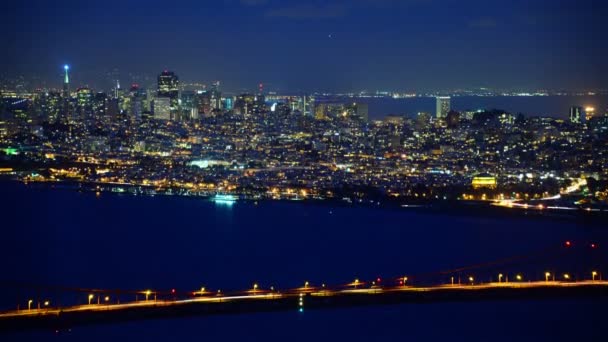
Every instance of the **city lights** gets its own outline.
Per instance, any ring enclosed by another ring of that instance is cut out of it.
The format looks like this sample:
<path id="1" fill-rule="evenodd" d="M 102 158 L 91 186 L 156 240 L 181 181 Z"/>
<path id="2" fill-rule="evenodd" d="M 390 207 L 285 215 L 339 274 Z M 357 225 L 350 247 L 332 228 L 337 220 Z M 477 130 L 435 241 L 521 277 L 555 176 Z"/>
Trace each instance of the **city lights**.
<path id="1" fill-rule="evenodd" d="M 113 2 L 63 1 L 7 1 L 0 13 L 4 39 L 0 80 L 0 179 L 4 273 L 0 285 L 0 333 L 17 340 L 45 332 L 64 339 L 136 340 L 146 335 L 152 340 L 258 340 L 358 341 L 393 340 L 601 340 L 602 303 L 608 296 L 606 233 L 608 214 L 608 51 L 604 35 L 608 4 L 597 0 L 524 1 L 330 0 L 111 1 Z M 174 322 L 181 317 L 199 317 L 185 325 Z"/>

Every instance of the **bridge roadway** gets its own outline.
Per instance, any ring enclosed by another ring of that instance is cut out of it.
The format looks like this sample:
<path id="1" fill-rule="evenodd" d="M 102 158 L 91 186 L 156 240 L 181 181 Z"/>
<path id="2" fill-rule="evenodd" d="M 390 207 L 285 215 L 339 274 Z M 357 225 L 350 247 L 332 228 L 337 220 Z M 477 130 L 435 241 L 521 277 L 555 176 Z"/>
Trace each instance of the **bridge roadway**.
<path id="1" fill-rule="evenodd" d="M 133 302 L 110 304 L 89 304 L 58 308 L 24 309 L 0 313 L 0 332 L 36 330 L 47 330 L 58 331 L 80 325 L 84 325 L 200 315 L 233 314 L 290 310 L 303 312 L 312 309 L 316 309 L 407 303 L 458 302 L 490 300 L 511 300 L 526 299 L 600 297 L 608 296 L 608 281 L 602 280 L 565 282 L 559 281 L 509 282 L 477 284 L 460 284 L 423 287 L 403 286 L 362 288 L 363 282 L 357 289 L 353 286 L 337 290 L 323 288 L 305 287 L 279 292 L 256 289 L 233 294 L 218 295 L 214 294 L 185 299 L 165 300 L 145 300 Z"/>

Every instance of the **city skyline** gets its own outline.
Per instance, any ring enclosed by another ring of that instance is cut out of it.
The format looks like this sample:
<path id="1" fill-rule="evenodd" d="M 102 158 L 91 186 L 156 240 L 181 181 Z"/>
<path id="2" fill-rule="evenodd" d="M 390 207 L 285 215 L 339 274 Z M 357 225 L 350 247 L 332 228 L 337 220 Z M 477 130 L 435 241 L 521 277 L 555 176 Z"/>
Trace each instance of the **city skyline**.
<path id="1" fill-rule="evenodd" d="M 365 114 L 366 118 L 376 120 L 395 115 L 409 117 L 432 112 L 438 118 L 445 119 L 452 108 L 450 97 L 456 100 L 455 111 L 468 112 L 492 109 L 518 114 L 568 119 L 572 122 L 572 113 L 567 109 L 577 105 L 594 111 L 587 116 L 608 113 L 607 91 L 567 91 L 535 90 L 531 91 L 517 90 L 500 90 L 487 88 L 475 89 L 461 89 L 450 92 L 431 92 L 427 93 L 384 91 L 349 93 L 309 93 L 279 92 L 267 89 L 262 82 L 254 89 L 244 89 L 238 92 L 226 91 L 219 80 L 206 84 L 201 83 L 183 82 L 178 74 L 171 70 L 165 69 L 157 73 L 154 78 L 147 78 L 147 83 L 123 83 L 114 73 L 110 88 L 99 88 L 73 84 L 74 69 L 66 63 L 61 68 L 61 89 L 55 87 L 31 89 L 24 80 L 0 81 L 0 93 L 9 105 L 23 101 L 30 101 L 60 93 L 62 98 L 77 101 L 80 106 L 96 97 L 98 101 L 107 97 L 109 107 L 105 109 L 115 113 L 120 110 L 140 119 L 142 113 L 167 112 L 154 117 L 172 118 L 171 113 L 181 112 L 192 119 L 199 117 L 198 113 L 208 112 L 212 109 L 232 110 L 232 102 L 244 96 L 267 96 L 266 101 L 268 106 L 274 108 L 288 98 L 298 97 L 302 100 L 308 97 L 312 104 L 306 114 L 311 116 L 316 106 L 325 102 L 344 103 L 349 102 L 349 98 L 356 103 L 365 103 L 367 108 L 372 104 L 371 117 Z M 133 97 L 135 107 L 129 108 L 118 104 L 123 102 L 125 97 Z M 548 99 L 541 101 L 523 102 L 517 99 L 531 98 Z M 193 109 L 193 105 L 200 106 L 197 112 L 185 113 Z M 64 103 L 64 112 L 70 109 L 69 103 Z M 200 96 L 209 97 L 202 104 Z"/>
<path id="2" fill-rule="evenodd" d="M 8 52 L 0 58 L 6 76 L 36 76 L 41 84 L 56 85 L 57 70 L 50 66 L 68 64 L 81 71 L 73 80 L 74 84 L 105 88 L 111 79 L 107 74 L 117 73 L 123 82 L 131 82 L 129 74 L 152 78 L 157 70 L 170 69 L 182 75 L 186 81 L 205 80 L 221 80 L 225 88 L 234 91 L 253 88 L 259 82 L 276 91 L 311 92 L 318 91 L 347 92 L 378 89 L 427 91 L 464 88 L 589 89 L 607 88 L 600 76 L 607 71 L 601 60 L 607 49 L 601 42 L 600 23 L 606 7 L 593 1 L 563 1 L 501 2 L 486 4 L 479 1 L 441 2 L 429 0 L 405 1 L 338 1 L 333 3 L 289 1 L 247 1 L 241 0 L 199 4 L 185 0 L 168 6 L 153 1 L 141 6 L 134 2 L 123 4 L 112 2 L 86 6 L 76 1 L 40 2 L 26 8 L 21 5 L 2 5 L 2 28 L 7 31 L 18 25 L 25 25 L 29 30 L 18 30 L 8 41 Z M 42 16 L 47 11 L 55 16 Z"/>
<path id="3" fill-rule="evenodd" d="M 392 96 L 396 98 L 421 96 L 425 97 L 446 96 L 454 95 L 459 96 L 467 95 L 478 96 L 536 96 L 559 95 L 591 96 L 608 94 L 608 88 L 577 88 L 557 87 L 553 88 L 543 87 L 539 88 L 529 87 L 464 87 L 428 89 L 413 89 L 371 88 L 348 91 L 324 91 L 312 90 L 308 91 L 272 88 L 272 85 L 261 83 L 250 84 L 240 88 L 226 88 L 222 80 L 199 80 L 183 79 L 180 72 L 166 68 L 144 74 L 136 74 L 129 72 L 122 73 L 116 68 L 104 75 L 105 80 L 97 82 L 84 80 L 83 75 L 90 74 L 85 70 L 73 70 L 72 64 L 62 64 L 53 69 L 61 70 L 50 80 L 42 81 L 36 76 L 27 77 L 23 75 L 12 76 L 0 75 L 0 86 L 5 93 L 25 94 L 43 90 L 54 90 L 61 89 L 66 83 L 65 78 L 68 71 L 69 79 L 68 83 L 72 85 L 72 91 L 82 88 L 94 89 L 101 92 L 111 92 L 118 88 L 127 89 L 134 86 L 145 89 L 156 89 L 158 85 L 158 78 L 160 74 L 169 72 L 180 78 L 177 86 L 179 91 L 186 89 L 206 90 L 221 86 L 229 94 L 250 93 L 262 93 L 296 95 L 310 94 L 348 96 Z"/>
<path id="4" fill-rule="evenodd" d="M 604 22 L 608 5 L 597 0 L 110 0 L 96 2 L 77 0 L 33 0 L 26 2 L 0 2 L 0 29 L 5 37 L 0 62 L 0 203 L 3 221 L 0 244 L 0 335 L 3 340 L 170 341 L 201 339 L 213 341 L 368 341 L 404 339 L 415 341 L 596 341 L 604 332 L 604 313 L 608 298 L 608 87 Z"/>

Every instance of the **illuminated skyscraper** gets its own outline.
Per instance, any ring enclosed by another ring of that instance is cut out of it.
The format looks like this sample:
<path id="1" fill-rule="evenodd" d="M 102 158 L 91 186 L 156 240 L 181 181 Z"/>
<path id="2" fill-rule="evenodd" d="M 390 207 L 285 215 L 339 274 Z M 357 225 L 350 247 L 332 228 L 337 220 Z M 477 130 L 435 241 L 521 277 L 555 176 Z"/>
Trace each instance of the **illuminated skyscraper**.
<path id="1" fill-rule="evenodd" d="M 64 65 L 64 70 L 65 74 L 64 74 L 63 93 L 64 97 L 69 97 L 69 76 L 68 74 L 69 68 L 68 64 Z"/>
<path id="2" fill-rule="evenodd" d="M 64 75 L 63 90 L 62 94 L 63 98 L 63 117 L 67 120 L 70 116 L 69 110 L 70 108 L 70 101 L 69 80 L 69 76 L 68 74 L 69 68 L 68 64 L 64 65 L 64 70 L 65 74 Z"/>
<path id="3" fill-rule="evenodd" d="M 49 91 L 41 91 L 36 94 L 33 103 L 33 110 L 36 116 L 41 119 L 53 123 L 57 122 L 64 108 L 63 95 L 61 92 Z"/>
<path id="4" fill-rule="evenodd" d="M 157 97 L 153 102 L 153 111 L 154 119 L 161 120 L 171 120 L 171 107 L 170 103 L 171 99 L 167 97 Z"/>
<path id="5" fill-rule="evenodd" d="M 179 79 L 175 73 L 167 70 L 164 70 L 158 77 L 157 98 L 170 98 L 170 105 L 172 114 L 177 114 L 179 102 Z"/>
<path id="6" fill-rule="evenodd" d="M 197 103 L 197 92 L 190 90 L 183 90 L 180 95 L 180 108 L 182 113 L 182 118 L 187 119 L 198 119 L 199 115 Z"/>
<path id="7" fill-rule="evenodd" d="M 223 101 L 223 107 L 227 110 L 232 110 L 233 108 L 234 101 L 232 97 L 224 97 L 222 103 Z"/>
<path id="8" fill-rule="evenodd" d="M 216 81 L 212 83 L 211 90 L 211 105 L 213 109 L 222 109 L 222 99 L 220 89 L 220 81 Z"/>
<path id="9" fill-rule="evenodd" d="M 97 92 L 93 97 L 92 104 L 94 117 L 99 120 L 105 118 L 107 114 L 107 96 L 106 94 L 102 92 Z"/>
<path id="10" fill-rule="evenodd" d="M 436 118 L 439 119 L 445 119 L 451 108 L 451 106 L 450 102 L 451 98 L 449 97 L 436 97 Z"/>
<path id="11" fill-rule="evenodd" d="M 585 122 L 585 117 L 584 112 L 582 107 L 578 106 L 572 106 L 570 109 L 570 115 L 569 113 L 570 122 L 574 124 L 581 124 Z"/>
<path id="12" fill-rule="evenodd" d="M 145 90 L 140 89 L 139 84 L 134 83 L 131 86 L 129 93 L 128 100 L 129 106 L 128 111 L 131 117 L 136 120 L 141 120 L 144 109 L 144 101 L 147 95 Z"/>
<path id="13" fill-rule="evenodd" d="M 163 97 L 169 97 L 173 98 L 178 96 L 179 88 L 178 90 L 179 85 L 179 81 L 177 75 L 173 72 L 165 70 L 158 77 L 158 96 Z"/>
<path id="14" fill-rule="evenodd" d="M 90 119 L 93 115 L 93 94 L 89 88 L 84 87 L 80 88 L 76 91 L 76 98 L 77 102 L 76 103 L 77 109 L 75 115 L 77 115 L 80 120 L 86 119 Z"/>
<path id="15" fill-rule="evenodd" d="M 211 101 L 211 93 L 208 91 L 197 91 L 194 96 L 193 103 L 194 103 L 198 113 L 203 116 L 211 116 L 213 108 Z"/>
<path id="16" fill-rule="evenodd" d="M 324 103 L 318 103 L 315 108 L 315 119 L 318 120 L 325 120 L 327 119 L 326 112 L 326 104 Z"/>
<path id="17" fill-rule="evenodd" d="M 312 114 L 311 112 L 314 107 L 314 98 L 310 97 L 309 95 L 308 99 L 306 95 L 304 95 L 302 101 L 302 115 L 307 116 L 312 116 Z M 312 104 L 313 106 L 310 105 Z M 312 99 L 312 103 L 311 101 Z"/>

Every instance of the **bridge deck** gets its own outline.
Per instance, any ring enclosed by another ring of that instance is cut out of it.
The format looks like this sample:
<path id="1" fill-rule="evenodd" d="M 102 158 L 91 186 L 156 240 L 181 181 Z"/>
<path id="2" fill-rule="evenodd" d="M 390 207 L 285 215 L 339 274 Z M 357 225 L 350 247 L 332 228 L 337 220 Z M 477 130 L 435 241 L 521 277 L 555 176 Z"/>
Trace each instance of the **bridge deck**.
<path id="1" fill-rule="evenodd" d="M 382 288 L 352 288 L 336 290 L 314 288 L 290 290 L 286 292 L 250 291 L 234 295 L 210 296 L 173 300 L 152 300 L 115 304 L 98 304 L 82 305 L 60 308 L 46 308 L 5 312 L 0 314 L 0 332 L 43 329 L 60 330 L 82 325 L 200 315 L 232 314 L 276 311 L 303 310 L 389 304 L 495 300 L 587 297 L 608 296 L 608 281 L 550 282 L 494 283 L 471 285 L 445 285 L 429 287 L 415 287 L 405 286 Z"/>

